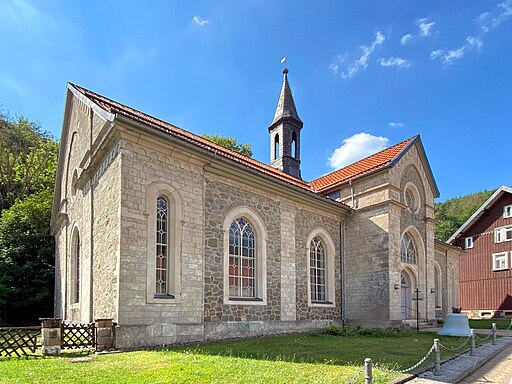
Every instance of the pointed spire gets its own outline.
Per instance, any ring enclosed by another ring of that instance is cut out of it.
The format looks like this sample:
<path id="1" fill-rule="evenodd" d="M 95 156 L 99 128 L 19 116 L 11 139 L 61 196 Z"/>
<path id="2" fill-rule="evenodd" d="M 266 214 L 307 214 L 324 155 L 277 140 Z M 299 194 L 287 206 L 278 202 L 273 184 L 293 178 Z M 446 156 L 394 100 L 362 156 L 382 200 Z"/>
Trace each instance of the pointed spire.
<path id="1" fill-rule="evenodd" d="M 280 95 L 274 116 L 273 120 L 269 127 L 271 127 L 280 120 L 284 118 L 292 118 L 298 121 L 302 127 L 302 122 L 298 116 L 287 77 L 288 70 L 286 67 L 283 71 L 284 77 Z"/>

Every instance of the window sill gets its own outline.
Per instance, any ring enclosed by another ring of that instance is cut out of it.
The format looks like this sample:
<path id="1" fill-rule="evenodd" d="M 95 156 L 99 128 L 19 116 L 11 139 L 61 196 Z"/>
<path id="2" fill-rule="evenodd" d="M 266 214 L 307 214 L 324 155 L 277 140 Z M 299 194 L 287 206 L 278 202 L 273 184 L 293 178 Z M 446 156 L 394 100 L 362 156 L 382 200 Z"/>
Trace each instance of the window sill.
<path id="1" fill-rule="evenodd" d="M 239 305 L 266 305 L 266 302 L 261 298 L 249 298 L 229 297 L 225 297 L 224 304 Z"/>
<path id="2" fill-rule="evenodd" d="M 160 294 L 148 293 L 146 296 L 146 303 L 151 304 L 178 304 L 182 301 L 180 301 L 180 296 L 178 295 L 164 294 Z"/>
<path id="3" fill-rule="evenodd" d="M 335 305 L 333 302 L 329 301 L 310 301 L 309 304 L 309 306 L 318 307 L 335 307 Z"/>

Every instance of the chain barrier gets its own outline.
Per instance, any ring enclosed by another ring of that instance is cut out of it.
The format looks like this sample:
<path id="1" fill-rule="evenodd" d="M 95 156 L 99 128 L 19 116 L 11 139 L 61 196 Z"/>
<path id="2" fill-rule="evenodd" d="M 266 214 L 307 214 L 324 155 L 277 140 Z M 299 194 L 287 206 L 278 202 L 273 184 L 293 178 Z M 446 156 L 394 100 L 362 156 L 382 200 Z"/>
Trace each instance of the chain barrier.
<path id="1" fill-rule="evenodd" d="M 375 365 L 373 366 L 381 370 L 392 373 L 406 373 L 413 370 L 423 364 L 428 358 L 432 353 L 434 350 L 434 344 L 422 359 L 417 363 L 411 367 L 406 369 L 400 370 L 395 370 L 389 369 Z"/>
<path id="2" fill-rule="evenodd" d="M 446 346 L 441 343 L 440 342 L 440 347 L 445 348 L 443 349 L 451 350 L 453 351 L 458 350 L 462 348 L 470 341 L 471 337 L 472 336 L 468 336 L 467 338 L 460 346 L 456 347 L 450 347 Z"/>
<path id="3" fill-rule="evenodd" d="M 346 383 L 347 384 L 353 384 L 361 374 L 364 371 L 365 367 L 363 366 L 355 375 L 351 380 Z"/>
<path id="4" fill-rule="evenodd" d="M 476 339 L 483 341 L 485 341 L 489 339 L 493 334 L 493 333 L 492 329 L 491 331 L 488 335 L 484 337 L 485 336 L 479 336 L 476 332 L 475 335 Z"/>

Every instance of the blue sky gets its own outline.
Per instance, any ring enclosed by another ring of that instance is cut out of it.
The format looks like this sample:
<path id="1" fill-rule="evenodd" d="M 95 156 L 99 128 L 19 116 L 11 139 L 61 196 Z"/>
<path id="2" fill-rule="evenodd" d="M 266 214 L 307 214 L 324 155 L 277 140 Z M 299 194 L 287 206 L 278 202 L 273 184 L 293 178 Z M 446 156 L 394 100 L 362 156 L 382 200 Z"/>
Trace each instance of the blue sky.
<path id="1" fill-rule="evenodd" d="M 255 159 L 269 163 L 269 140 L 267 128 L 272 119 L 282 81 L 281 57 L 288 55 L 289 78 L 299 115 L 304 122 L 301 139 L 302 173 L 304 179 L 312 180 L 360 157 L 420 134 L 441 193 L 441 200 L 512 183 L 510 135 L 512 124 L 512 0 L 448 1 L 293 1 L 60 1 L 0 0 L 0 30 L 3 58 L 0 62 L 0 110 L 34 120 L 60 138 L 66 82 L 70 81 L 193 132 L 236 136 L 241 142 L 252 144 Z"/>

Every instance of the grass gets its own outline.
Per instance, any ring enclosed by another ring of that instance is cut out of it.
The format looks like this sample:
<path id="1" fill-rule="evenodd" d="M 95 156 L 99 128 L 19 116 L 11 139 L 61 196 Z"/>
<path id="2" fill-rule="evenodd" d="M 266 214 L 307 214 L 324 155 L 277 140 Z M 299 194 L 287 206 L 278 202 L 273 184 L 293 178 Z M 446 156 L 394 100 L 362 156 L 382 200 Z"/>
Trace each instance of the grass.
<path id="1" fill-rule="evenodd" d="M 147 351 L 93 355 L 90 362 L 73 363 L 68 355 L 55 358 L 0 359 L 0 383 L 94 383 L 98 384 L 133 383 L 306 383 L 344 383 L 351 379 L 363 364 L 365 357 L 371 357 L 373 362 L 381 366 L 396 369 L 408 368 L 420 360 L 430 348 L 434 338 L 439 337 L 434 333 L 403 333 L 388 335 L 375 334 L 367 336 L 352 333 L 343 337 L 318 333 L 213 343 Z M 387 383 L 402 376 L 374 368 L 374 383 Z M 454 347 L 462 343 L 464 338 L 440 337 L 444 345 Z M 364 377 L 360 376 L 357 383 L 364 383 Z M 443 358 L 447 357 L 447 351 L 443 351 Z M 427 362 L 434 361 L 432 355 Z"/>
<path id="2" fill-rule="evenodd" d="M 469 320 L 469 322 L 470 328 L 475 329 L 489 329 L 489 331 L 492 327 L 492 323 L 496 323 L 496 327 L 500 330 L 504 330 L 508 328 L 509 327 L 511 323 L 511 319 L 475 319 L 473 320 Z"/>

